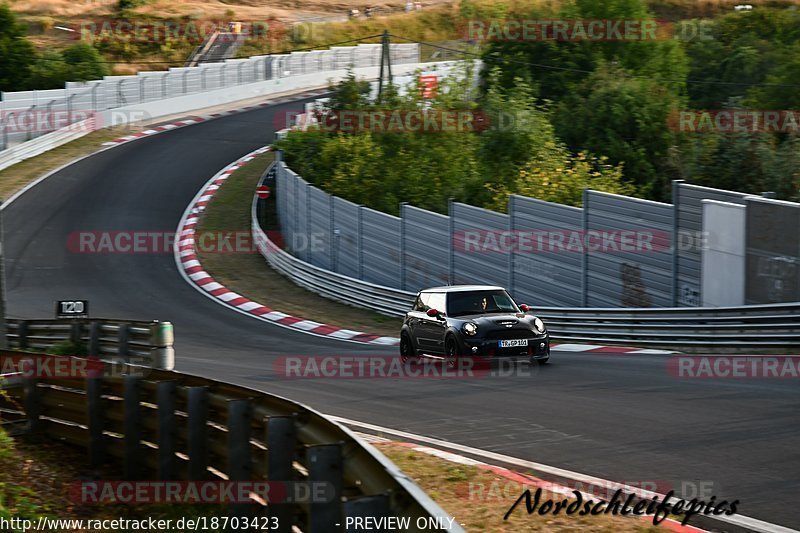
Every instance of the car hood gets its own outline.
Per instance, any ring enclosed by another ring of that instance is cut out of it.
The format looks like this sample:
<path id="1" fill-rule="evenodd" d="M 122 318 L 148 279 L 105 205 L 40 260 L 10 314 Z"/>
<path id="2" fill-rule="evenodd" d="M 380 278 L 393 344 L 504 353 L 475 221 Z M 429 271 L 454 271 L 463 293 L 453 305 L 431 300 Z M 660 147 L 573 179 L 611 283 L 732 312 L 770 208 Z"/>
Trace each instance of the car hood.
<path id="1" fill-rule="evenodd" d="M 497 327 L 503 327 L 508 324 L 529 326 L 533 317 L 523 314 L 503 313 L 495 313 L 491 314 L 483 314 L 463 315 L 456 317 L 456 319 L 473 322 L 479 325 Z"/>

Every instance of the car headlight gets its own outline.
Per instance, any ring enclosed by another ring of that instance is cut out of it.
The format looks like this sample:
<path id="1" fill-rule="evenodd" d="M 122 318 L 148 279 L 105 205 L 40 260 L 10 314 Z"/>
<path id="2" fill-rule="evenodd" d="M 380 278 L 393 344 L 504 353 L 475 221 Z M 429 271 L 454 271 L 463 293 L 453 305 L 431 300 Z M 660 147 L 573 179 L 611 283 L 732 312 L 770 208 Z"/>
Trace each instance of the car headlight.
<path id="1" fill-rule="evenodd" d="M 476 334 L 477 332 L 477 325 L 473 323 L 464 323 L 463 329 L 466 334 L 472 336 Z"/>
<path id="2" fill-rule="evenodd" d="M 544 324 L 542 320 L 540 318 L 536 317 L 534 320 L 534 326 L 536 330 L 540 333 L 545 333 L 546 329 Z"/>

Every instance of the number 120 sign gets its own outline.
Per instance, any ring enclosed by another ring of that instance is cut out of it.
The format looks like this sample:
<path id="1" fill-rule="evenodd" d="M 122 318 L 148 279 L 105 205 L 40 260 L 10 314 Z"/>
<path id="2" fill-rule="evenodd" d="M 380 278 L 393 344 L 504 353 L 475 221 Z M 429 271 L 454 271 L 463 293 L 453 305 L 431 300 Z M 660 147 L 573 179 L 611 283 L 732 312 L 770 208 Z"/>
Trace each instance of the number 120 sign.
<path id="1" fill-rule="evenodd" d="M 66 301 L 57 301 L 55 310 L 56 318 L 88 318 L 89 301 L 85 300 L 68 300 Z"/>

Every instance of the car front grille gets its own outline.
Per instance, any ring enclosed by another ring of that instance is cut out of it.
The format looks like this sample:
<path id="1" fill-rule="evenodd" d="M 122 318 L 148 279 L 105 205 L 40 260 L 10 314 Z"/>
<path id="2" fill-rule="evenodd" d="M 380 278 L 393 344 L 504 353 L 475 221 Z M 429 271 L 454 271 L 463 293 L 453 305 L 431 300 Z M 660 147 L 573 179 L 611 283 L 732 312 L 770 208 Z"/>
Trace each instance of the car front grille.
<path id="1" fill-rule="evenodd" d="M 537 335 L 529 329 L 519 328 L 505 328 L 487 332 L 484 338 L 488 340 L 501 340 L 520 339 L 533 338 Z"/>

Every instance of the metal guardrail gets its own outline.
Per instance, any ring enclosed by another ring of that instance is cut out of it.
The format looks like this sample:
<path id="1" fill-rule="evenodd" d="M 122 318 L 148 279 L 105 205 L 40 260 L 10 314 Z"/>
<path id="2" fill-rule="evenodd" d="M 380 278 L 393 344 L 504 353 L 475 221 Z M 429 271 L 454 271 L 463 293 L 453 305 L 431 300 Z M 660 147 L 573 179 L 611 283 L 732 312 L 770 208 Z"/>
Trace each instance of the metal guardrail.
<path id="1" fill-rule="evenodd" d="M 563 341 L 678 348 L 690 351 L 755 351 L 800 348 L 800 303 L 711 308 L 569 308 L 537 307 L 534 302 L 524 302 L 535 307 L 534 313 L 545 321 L 554 340 Z M 252 233 L 258 249 L 272 267 L 299 285 L 325 297 L 347 304 L 370 309 L 391 316 L 403 316 L 412 305 L 415 293 L 377 285 L 340 274 L 310 264 L 281 249 L 269 239 L 259 224 L 257 213 L 257 199 L 254 195 L 252 207 Z"/>
<path id="2" fill-rule="evenodd" d="M 546 322 L 553 337 L 562 340 L 610 344 L 631 344 L 648 346 L 699 349 L 706 351 L 761 351 L 773 349 L 800 349 L 800 303 L 711 308 L 652 308 L 648 309 L 592 308 L 537 308 L 534 312 Z"/>
<path id="3" fill-rule="evenodd" d="M 307 483 L 314 487 L 326 487 L 326 498 L 295 502 L 231 506 L 231 513 L 278 517 L 278 532 L 302 531 L 326 533 L 345 531 L 345 517 L 410 516 L 410 531 L 422 531 L 415 524 L 438 519 L 447 526 L 449 516 L 385 456 L 363 442 L 349 430 L 304 405 L 263 392 L 182 373 L 154 370 L 145 378 L 125 371 L 126 365 L 105 364 L 102 376 L 85 379 L 17 379 L 6 386 L 6 394 L 0 396 L 0 411 L 6 423 L 25 426 L 25 432 L 47 436 L 86 449 L 93 470 L 112 463 L 121 464 L 124 479 L 239 481 L 282 483 Z M 455 520 L 449 531 L 463 532 Z"/>
<path id="4" fill-rule="evenodd" d="M 173 327 L 170 322 L 151 321 L 130 321 L 99 319 L 51 319 L 29 320 L 7 319 L 7 338 L 10 348 L 46 351 L 61 343 L 69 342 L 85 344 L 88 355 L 111 361 L 141 364 L 150 367 L 171 370 L 174 366 L 174 336 Z"/>
<path id="5" fill-rule="evenodd" d="M 0 171 L 24 160 L 77 139 L 91 132 L 95 127 L 94 117 L 53 131 L 48 134 L 23 143 L 18 144 L 5 150 L 0 150 Z"/>

